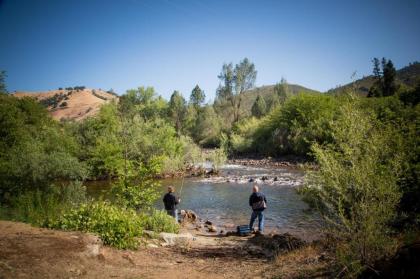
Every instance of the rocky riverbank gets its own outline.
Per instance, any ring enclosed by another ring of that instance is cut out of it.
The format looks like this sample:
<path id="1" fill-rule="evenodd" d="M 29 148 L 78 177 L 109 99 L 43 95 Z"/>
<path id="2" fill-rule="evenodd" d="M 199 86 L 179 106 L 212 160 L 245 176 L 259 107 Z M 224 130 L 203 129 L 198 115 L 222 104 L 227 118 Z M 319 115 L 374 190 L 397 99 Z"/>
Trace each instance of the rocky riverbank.
<path id="1" fill-rule="evenodd" d="M 235 164 L 247 166 L 260 167 L 273 167 L 277 168 L 298 169 L 308 168 L 312 169 L 315 168 L 315 165 L 306 159 L 301 157 L 289 156 L 290 157 L 277 158 L 273 158 L 269 157 L 265 158 L 241 158 L 243 157 L 229 159 L 228 162 L 230 164 Z"/>

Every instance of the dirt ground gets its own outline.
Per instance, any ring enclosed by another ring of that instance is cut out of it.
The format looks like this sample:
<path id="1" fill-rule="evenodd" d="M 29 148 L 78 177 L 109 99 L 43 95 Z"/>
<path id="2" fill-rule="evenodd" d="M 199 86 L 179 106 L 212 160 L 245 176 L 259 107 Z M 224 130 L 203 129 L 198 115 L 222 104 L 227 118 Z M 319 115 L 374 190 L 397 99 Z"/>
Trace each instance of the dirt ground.
<path id="1" fill-rule="evenodd" d="M 231 237 L 220 238 L 209 236 L 199 236 L 200 240 L 188 245 L 149 248 L 144 246 L 135 251 L 125 250 L 127 251 L 102 246 L 96 236 L 78 232 L 66 232 L 32 227 L 27 224 L 4 221 L 0 221 L 0 278 L 273 278 L 275 274 L 275 267 L 272 260 L 257 249 L 244 250 L 242 243 L 249 241 L 245 238 Z"/>

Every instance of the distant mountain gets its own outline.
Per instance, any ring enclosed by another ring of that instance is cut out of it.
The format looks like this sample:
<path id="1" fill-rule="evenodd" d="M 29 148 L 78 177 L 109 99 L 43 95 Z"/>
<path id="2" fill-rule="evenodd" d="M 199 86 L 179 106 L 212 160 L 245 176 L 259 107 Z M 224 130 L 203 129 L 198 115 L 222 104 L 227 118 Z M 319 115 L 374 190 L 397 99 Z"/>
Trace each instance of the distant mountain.
<path id="1" fill-rule="evenodd" d="M 100 90 L 88 89 L 82 88 L 84 89 L 74 89 L 70 90 L 66 89 L 55 90 L 43 92 L 16 92 L 12 95 L 18 98 L 29 97 L 34 98 L 47 108 L 54 119 L 58 120 L 67 119 L 77 121 L 96 114 L 102 105 L 111 101 L 112 100 L 116 100 L 119 98 L 114 94 Z"/>
<path id="2" fill-rule="evenodd" d="M 411 87 L 415 87 L 416 83 L 420 81 L 420 62 L 415 62 L 397 71 L 397 81 L 401 84 Z M 354 87 L 357 93 L 364 95 L 368 94 L 370 87 L 374 84 L 374 79 L 373 75 L 368 76 L 363 78 L 342 86 L 337 87 L 329 90 L 325 93 L 334 94 L 338 94 L 350 89 Z"/>
<path id="3" fill-rule="evenodd" d="M 262 96 L 268 105 L 271 99 L 271 96 L 275 93 L 274 89 L 275 85 L 268 85 L 264 86 L 258 87 L 252 89 L 245 92 L 243 96 L 241 105 L 243 114 L 248 115 L 251 113 L 251 109 L 258 95 Z M 321 92 L 304 87 L 299 85 L 293 84 L 287 84 L 289 94 L 297 94 L 302 92 L 313 93 L 321 93 Z"/>

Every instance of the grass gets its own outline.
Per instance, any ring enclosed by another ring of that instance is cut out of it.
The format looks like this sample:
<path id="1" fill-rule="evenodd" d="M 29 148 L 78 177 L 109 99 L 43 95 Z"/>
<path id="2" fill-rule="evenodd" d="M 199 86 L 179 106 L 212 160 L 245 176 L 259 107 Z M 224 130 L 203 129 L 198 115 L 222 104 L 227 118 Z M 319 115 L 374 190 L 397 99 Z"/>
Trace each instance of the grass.
<path id="1" fill-rule="evenodd" d="M 329 278 L 331 274 L 330 273 L 331 262 L 332 260 L 328 253 L 323 249 L 321 245 L 315 244 L 311 244 L 311 245 L 300 248 L 284 254 L 277 255 L 274 261 L 274 267 L 276 270 L 276 274 L 274 278 Z"/>

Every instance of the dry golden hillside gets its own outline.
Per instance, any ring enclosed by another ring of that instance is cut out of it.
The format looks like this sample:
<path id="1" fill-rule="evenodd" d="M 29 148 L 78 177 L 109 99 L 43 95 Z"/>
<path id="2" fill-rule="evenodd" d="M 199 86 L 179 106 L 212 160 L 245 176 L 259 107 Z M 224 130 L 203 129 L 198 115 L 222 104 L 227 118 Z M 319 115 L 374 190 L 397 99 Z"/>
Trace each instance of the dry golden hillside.
<path id="1" fill-rule="evenodd" d="M 68 119 L 75 120 L 77 121 L 96 114 L 102 105 L 113 100 L 118 101 L 118 97 L 114 95 L 101 90 L 89 89 L 85 89 L 81 90 L 55 90 L 44 92 L 17 92 L 12 95 L 19 98 L 26 97 L 33 97 L 48 108 L 53 118 L 57 120 Z"/>

